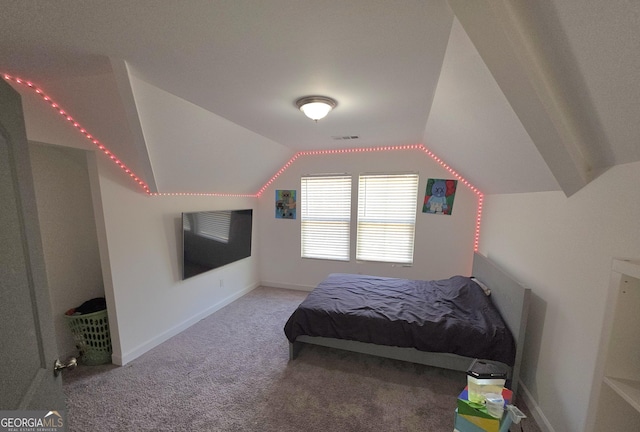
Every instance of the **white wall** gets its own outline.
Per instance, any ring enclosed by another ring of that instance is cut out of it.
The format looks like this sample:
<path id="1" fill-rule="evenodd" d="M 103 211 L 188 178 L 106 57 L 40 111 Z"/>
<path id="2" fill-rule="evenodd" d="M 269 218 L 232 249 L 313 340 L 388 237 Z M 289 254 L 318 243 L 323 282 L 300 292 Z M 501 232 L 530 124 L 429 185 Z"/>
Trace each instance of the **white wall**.
<path id="1" fill-rule="evenodd" d="M 30 142 L 29 147 L 45 262 L 59 355 L 63 358 L 78 354 L 64 314 L 68 309 L 75 307 L 92 298 L 104 296 L 103 281 L 87 166 L 86 151 Z"/>
<path id="2" fill-rule="evenodd" d="M 459 181 L 452 216 L 421 213 L 428 178 L 453 178 L 450 174 L 420 150 L 391 151 L 301 156 L 266 190 L 259 200 L 259 217 L 260 243 L 258 251 L 261 283 L 270 286 L 311 290 L 331 272 L 359 273 L 418 279 L 434 279 L 447 278 L 454 274 L 468 274 L 471 270 L 477 203 L 476 195 Z M 381 263 L 355 262 L 355 227 L 352 223 L 351 262 L 309 259 L 301 259 L 300 254 L 300 215 L 294 220 L 275 218 L 275 191 L 279 189 L 295 189 L 299 195 L 301 176 L 307 174 L 336 173 L 348 173 L 353 175 L 352 220 L 357 220 L 357 179 L 359 174 L 377 172 L 410 172 L 420 172 L 420 181 L 418 195 L 414 263 L 413 267 L 404 267 Z"/>
<path id="3" fill-rule="evenodd" d="M 616 166 L 569 198 L 558 192 L 487 196 L 485 203 L 485 213 L 479 249 L 533 290 L 533 298 L 523 362 L 523 380 L 526 389 L 537 405 L 537 413 L 552 431 L 585 431 L 591 387 L 599 344 L 612 258 L 617 257 L 640 257 L 640 163 Z"/>
<path id="4" fill-rule="evenodd" d="M 114 340 L 114 364 L 125 364 L 254 288 L 258 285 L 256 249 L 257 229 L 253 231 L 252 257 L 240 261 L 186 280 L 181 281 L 181 212 L 205 210 L 255 208 L 256 198 L 172 197 L 149 197 L 126 175 L 103 155 L 97 155 L 97 169 L 89 170 L 92 178 L 98 233 L 112 336 Z"/>
<path id="5" fill-rule="evenodd" d="M 120 169 L 102 153 L 95 153 L 95 148 L 69 124 L 65 122 L 33 92 L 27 91 L 22 94 L 28 140 L 57 144 L 61 146 L 86 149 L 88 177 L 90 188 L 89 199 L 92 203 L 99 249 L 99 265 L 102 269 L 104 292 L 107 302 L 114 353 L 113 360 L 117 365 L 128 362 L 258 285 L 256 250 L 257 234 L 254 230 L 252 257 L 185 281 L 181 280 L 180 258 L 181 236 L 179 218 L 182 211 L 240 208 L 255 208 L 257 200 L 252 198 L 172 197 L 149 197 Z M 67 170 L 57 173 L 46 159 L 34 170 L 45 179 L 43 186 L 59 189 L 61 193 L 88 186 L 85 180 L 84 184 L 66 183 Z M 61 266 L 63 277 L 70 278 L 78 269 Z M 51 228 L 51 236 L 63 234 L 54 232 L 58 220 L 50 219 L 44 225 Z M 56 211 L 65 208 L 50 200 L 45 205 Z M 55 315 L 65 308 L 66 302 L 56 307 Z M 74 291 L 84 299 L 84 293 L 79 289 Z M 50 244 L 61 242 L 55 239 Z"/>

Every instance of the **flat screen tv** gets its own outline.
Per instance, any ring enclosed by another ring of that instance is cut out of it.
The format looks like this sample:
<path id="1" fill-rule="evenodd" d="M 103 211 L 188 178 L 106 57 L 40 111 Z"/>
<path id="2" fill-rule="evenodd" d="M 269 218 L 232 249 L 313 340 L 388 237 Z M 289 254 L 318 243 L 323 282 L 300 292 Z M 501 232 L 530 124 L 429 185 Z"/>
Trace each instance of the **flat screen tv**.
<path id="1" fill-rule="evenodd" d="M 183 241 L 183 280 L 251 256 L 252 220 L 252 209 L 244 210 L 225 210 L 194 212 L 182 213 Z"/>

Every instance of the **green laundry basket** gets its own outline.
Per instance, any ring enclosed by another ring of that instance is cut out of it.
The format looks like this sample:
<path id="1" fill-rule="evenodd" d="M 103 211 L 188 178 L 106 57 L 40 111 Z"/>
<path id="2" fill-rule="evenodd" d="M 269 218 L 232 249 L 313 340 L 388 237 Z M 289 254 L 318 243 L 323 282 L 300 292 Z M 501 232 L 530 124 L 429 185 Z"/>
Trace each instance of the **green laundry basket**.
<path id="1" fill-rule="evenodd" d="M 111 363 L 112 346 L 109 329 L 107 310 L 105 309 L 100 311 L 91 313 L 76 315 L 65 315 L 77 347 L 79 351 L 80 363 L 87 365 L 97 365 Z"/>

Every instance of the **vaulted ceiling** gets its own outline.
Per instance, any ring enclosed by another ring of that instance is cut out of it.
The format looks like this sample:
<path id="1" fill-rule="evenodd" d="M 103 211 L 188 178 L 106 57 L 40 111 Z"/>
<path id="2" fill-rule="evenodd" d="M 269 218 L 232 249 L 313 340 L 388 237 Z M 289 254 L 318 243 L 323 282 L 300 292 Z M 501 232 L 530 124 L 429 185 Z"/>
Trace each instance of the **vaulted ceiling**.
<path id="1" fill-rule="evenodd" d="M 118 0 L 85 2 L 74 0 L 1 2 L 0 31 L 0 73 L 34 82 L 147 183 L 153 192 L 255 193 L 296 151 L 417 144 L 426 146 L 485 193 L 510 193 L 561 190 L 570 196 L 611 166 L 640 160 L 640 3 L 629 0 L 554 0 L 535 2 L 523 0 L 444 0 L 391 2 L 383 0 L 210 0 L 194 1 Z M 9 80 L 22 95 L 29 140 L 93 149 L 92 144 L 28 88 Z M 339 105 L 328 117 L 314 124 L 293 106 L 297 98 L 313 94 L 331 96 Z"/>

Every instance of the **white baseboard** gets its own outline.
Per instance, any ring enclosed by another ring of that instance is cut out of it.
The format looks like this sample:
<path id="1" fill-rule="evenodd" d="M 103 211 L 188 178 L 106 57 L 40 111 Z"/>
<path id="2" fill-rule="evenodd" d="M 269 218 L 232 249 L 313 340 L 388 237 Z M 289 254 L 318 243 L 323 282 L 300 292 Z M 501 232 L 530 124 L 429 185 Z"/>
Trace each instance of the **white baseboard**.
<path id="1" fill-rule="evenodd" d="M 550 423 L 535 400 L 534 400 L 533 396 L 524 383 L 520 380 L 520 393 L 524 398 L 525 403 L 538 426 L 542 432 L 555 432 L 555 430 Z"/>
<path id="2" fill-rule="evenodd" d="M 291 289 L 292 290 L 306 291 L 311 292 L 316 286 L 297 285 L 277 282 L 269 281 L 261 281 L 260 284 L 262 286 L 277 288 Z"/>
<path id="3" fill-rule="evenodd" d="M 193 316 L 179 324 L 156 336 L 144 343 L 122 355 L 121 357 L 115 354 L 112 355 L 112 363 L 121 366 L 126 364 L 176 335 L 180 333 L 199 321 L 255 289 L 260 285 L 255 283 L 236 293 L 222 300 L 201 312 Z"/>

